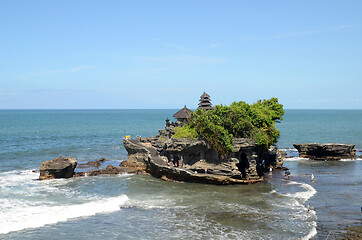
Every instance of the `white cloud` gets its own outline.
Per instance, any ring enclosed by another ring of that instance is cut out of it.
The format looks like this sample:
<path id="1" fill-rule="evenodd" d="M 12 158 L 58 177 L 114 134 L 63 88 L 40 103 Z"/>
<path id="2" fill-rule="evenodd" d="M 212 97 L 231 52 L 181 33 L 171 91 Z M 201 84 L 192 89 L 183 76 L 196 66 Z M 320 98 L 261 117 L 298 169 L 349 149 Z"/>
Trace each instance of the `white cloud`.
<path id="1" fill-rule="evenodd" d="M 329 103 L 330 101 L 330 99 L 315 99 L 311 101 L 314 103 Z"/>
<path id="2" fill-rule="evenodd" d="M 331 27 L 314 30 L 300 31 L 282 34 L 277 34 L 272 37 L 275 39 L 279 39 L 297 37 L 302 36 L 315 35 L 330 32 L 334 32 L 339 31 L 350 28 L 354 27 L 354 25 L 342 25 L 335 27 Z"/>
<path id="3" fill-rule="evenodd" d="M 167 57 L 146 57 L 141 59 L 145 61 L 156 62 L 160 62 L 175 63 L 194 64 L 211 64 L 222 63 L 226 62 L 226 60 L 222 58 L 211 57 L 193 56 L 171 56 Z"/>
<path id="4" fill-rule="evenodd" d="M 325 33 L 342 31 L 351 28 L 356 28 L 360 26 L 358 25 L 339 25 L 341 26 L 327 27 L 311 30 L 305 30 L 290 32 L 277 34 L 273 35 L 265 36 L 247 35 L 243 35 L 237 39 L 244 41 L 259 41 L 277 39 L 295 38 L 298 37 L 309 36 L 321 34 Z"/>
<path id="5" fill-rule="evenodd" d="M 83 71 L 95 68 L 94 66 L 80 66 L 78 67 L 72 68 L 71 67 L 70 72 L 76 72 Z"/>
<path id="6" fill-rule="evenodd" d="M 361 102 L 362 100 L 358 98 L 352 98 L 348 99 L 348 102 Z"/>
<path id="7" fill-rule="evenodd" d="M 152 39 L 152 40 L 165 46 L 170 48 L 174 48 L 183 50 L 187 50 L 188 49 L 178 44 L 167 42 L 165 42 L 157 38 L 156 38 Z"/>
<path id="8" fill-rule="evenodd" d="M 35 72 L 23 75 L 22 77 L 33 77 L 37 76 L 54 75 L 58 74 L 73 73 L 83 71 L 84 71 L 95 68 L 94 66 L 79 66 L 77 67 L 72 68 L 68 69 L 56 70 L 45 71 Z"/>
<path id="9" fill-rule="evenodd" d="M 0 88 L 0 99 L 2 100 L 6 100 L 16 97 L 20 95 L 20 92 L 19 91 L 7 90 L 1 90 Z"/>

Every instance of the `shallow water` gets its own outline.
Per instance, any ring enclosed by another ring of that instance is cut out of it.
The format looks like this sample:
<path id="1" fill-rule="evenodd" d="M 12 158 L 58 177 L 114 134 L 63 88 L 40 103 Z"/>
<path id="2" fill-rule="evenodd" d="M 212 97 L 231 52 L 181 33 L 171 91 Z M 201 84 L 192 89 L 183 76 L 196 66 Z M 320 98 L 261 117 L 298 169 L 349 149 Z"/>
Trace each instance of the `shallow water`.
<path id="1" fill-rule="evenodd" d="M 114 165 L 126 159 L 126 152 L 123 147 L 122 136 L 127 135 L 154 136 L 159 128 L 163 128 L 165 117 L 171 117 L 175 110 L 147 110 L 67 111 L 0 111 L 0 239 L 50 239 L 92 239 L 96 238 L 109 239 L 271 239 L 304 239 L 317 238 L 324 239 L 332 229 L 331 238 L 337 229 L 343 226 L 356 223 L 360 218 L 362 161 L 347 161 L 327 162 L 313 161 L 296 157 L 286 159 L 285 164 L 291 171 L 291 180 L 284 180 L 284 172 L 275 172 L 266 176 L 266 182 L 259 184 L 235 186 L 219 186 L 199 184 L 165 182 L 146 175 L 126 175 L 90 177 L 44 181 L 36 181 L 40 173 L 31 171 L 38 169 L 42 161 L 51 159 L 60 155 L 76 157 L 81 163 L 104 157 L 111 160 Z M 288 147 L 307 138 L 309 129 L 299 138 L 290 132 L 290 127 L 296 128 L 306 115 L 304 111 L 294 111 L 286 113 L 285 121 L 279 127 L 283 136 L 280 142 L 281 146 Z M 307 214 L 307 203 L 312 205 L 312 212 Z M 316 181 L 310 182 L 310 176 L 313 172 Z M 290 155 L 298 156 L 295 152 L 289 151 Z M 353 138 L 358 146 L 360 139 Z M 331 142 L 339 140 L 331 138 Z"/>

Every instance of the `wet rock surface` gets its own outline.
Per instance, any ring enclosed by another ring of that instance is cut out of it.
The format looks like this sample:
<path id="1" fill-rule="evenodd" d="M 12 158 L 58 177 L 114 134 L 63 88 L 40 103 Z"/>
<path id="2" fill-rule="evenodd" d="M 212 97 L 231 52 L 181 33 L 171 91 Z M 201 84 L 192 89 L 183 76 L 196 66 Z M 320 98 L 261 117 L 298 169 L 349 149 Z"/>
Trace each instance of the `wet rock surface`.
<path id="1" fill-rule="evenodd" d="M 95 167 L 97 168 L 101 166 L 103 162 L 108 161 L 104 158 L 100 158 L 99 160 L 93 161 L 89 161 L 86 163 L 79 164 L 78 163 L 77 168 L 82 168 Z"/>
<path id="2" fill-rule="evenodd" d="M 39 171 L 40 169 L 40 175 L 39 180 L 53 179 L 60 178 L 69 178 L 73 177 L 74 173 L 74 171 L 77 165 L 77 161 L 75 158 L 69 157 L 59 157 L 57 158 L 52 159 L 54 160 L 46 161 L 42 162 Z"/>
<path id="3" fill-rule="evenodd" d="M 283 160 L 283 156 L 274 148 L 267 150 L 259 149 L 256 143 L 252 139 L 240 138 L 234 139 L 233 147 L 234 151 L 227 157 L 220 156 L 210 145 L 206 140 L 200 139 L 175 139 L 164 134 L 163 135 L 150 138 L 135 139 L 125 138 L 123 140 L 124 145 L 128 153 L 128 163 L 136 163 L 153 176 L 169 181 L 180 181 L 204 183 L 219 184 L 235 184 L 242 183 L 246 184 L 260 182 L 264 181 L 263 174 L 271 168 L 276 169 L 282 168 Z"/>
<path id="4" fill-rule="evenodd" d="M 298 150 L 300 157 L 304 157 L 309 158 L 315 160 L 338 160 L 348 158 L 355 158 L 356 156 L 356 150 L 354 149 L 355 145 L 351 145 L 338 143 L 304 143 L 302 144 L 293 144 L 294 147 Z"/>
<path id="5" fill-rule="evenodd" d="M 98 169 L 94 170 L 82 171 L 75 172 L 77 164 L 77 160 L 75 158 L 67 157 L 60 157 L 49 161 L 44 161 L 41 165 L 39 170 L 40 174 L 39 180 L 43 180 L 59 178 L 83 177 L 88 176 L 108 175 L 125 174 L 125 173 L 132 174 L 145 174 L 146 172 L 144 164 L 140 164 L 124 161 L 118 166 L 114 166 L 110 164 L 104 169 Z M 101 158 L 96 161 L 90 161 L 86 163 L 81 165 L 80 169 L 84 168 L 88 168 L 89 166 L 98 167 L 107 159 Z"/>

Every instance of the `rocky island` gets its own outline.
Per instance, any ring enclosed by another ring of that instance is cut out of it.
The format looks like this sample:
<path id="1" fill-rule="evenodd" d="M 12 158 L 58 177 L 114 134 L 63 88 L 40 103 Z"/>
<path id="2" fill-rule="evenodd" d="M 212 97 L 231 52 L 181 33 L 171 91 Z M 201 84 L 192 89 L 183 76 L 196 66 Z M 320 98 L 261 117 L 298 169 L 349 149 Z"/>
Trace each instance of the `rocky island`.
<path id="1" fill-rule="evenodd" d="M 276 98 L 260 101 L 252 105 L 241 102 L 235 102 L 229 106 L 219 105 L 212 107 L 210 96 L 204 92 L 200 99 L 199 107 L 194 113 L 186 107 L 175 113 L 176 123 L 166 119 L 166 126 L 164 130 L 159 130 L 159 134 L 154 137 L 148 137 L 132 139 L 128 136 L 122 139 L 128 153 L 127 164 L 131 164 L 142 168 L 153 176 L 171 181 L 180 181 L 219 184 L 244 184 L 260 182 L 264 180 L 263 176 L 265 172 L 269 172 L 271 168 L 275 169 L 282 168 L 283 160 L 282 156 L 273 145 L 279 136 L 279 132 L 275 126 L 275 122 L 281 120 L 284 113 L 282 106 Z"/>
<path id="2" fill-rule="evenodd" d="M 168 181 L 179 181 L 218 184 L 244 184 L 262 182 L 264 173 L 276 169 L 281 169 L 283 164 L 283 155 L 273 146 L 280 134 L 274 124 L 281 120 L 284 113 L 283 107 L 276 98 L 261 100 L 251 105 L 241 101 L 233 103 L 229 106 L 218 105 L 212 106 L 210 96 L 204 92 L 201 96 L 198 109 L 194 112 L 185 107 L 173 115 L 178 120 L 174 122 L 167 119 L 165 129 L 159 130 L 159 134 L 154 137 L 137 137 L 131 140 L 130 136 L 123 137 L 123 144 L 128 153 L 127 159 L 118 166 L 109 165 L 104 169 L 98 169 L 107 160 L 103 158 L 85 163 L 79 165 L 75 158 L 60 157 L 41 163 L 39 180 L 88 176 L 94 176 L 104 174 L 141 173 L 148 173 L 155 177 L 161 178 Z M 75 171 L 77 164 L 79 168 L 98 168 L 88 171 Z"/>
<path id="3" fill-rule="evenodd" d="M 351 145 L 338 143 L 305 143 L 301 144 L 293 144 L 294 147 L 298 150 L 299 154 L 300 157 L 304 157 L 309 158 L 315 160 L 339 160 L 348 158 L 352 159 L 356 157 L 356 150 L 354 149 L 355 145 Z"/>

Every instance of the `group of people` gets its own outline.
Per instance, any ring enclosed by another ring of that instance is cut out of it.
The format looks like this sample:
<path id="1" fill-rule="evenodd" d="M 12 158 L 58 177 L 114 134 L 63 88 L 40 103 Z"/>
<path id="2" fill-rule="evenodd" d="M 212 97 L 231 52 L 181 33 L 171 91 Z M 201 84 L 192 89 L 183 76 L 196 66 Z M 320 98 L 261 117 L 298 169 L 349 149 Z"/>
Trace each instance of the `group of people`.
<path id="1" fill-rule="evenodd" d="M 290 178 L 290 174 L 291 174 L 288 169 L 285 173 L 285 179 L 289 179 Z"/>
<path id="2" fill-rule="evenodd" d="M 285 171 L 285 176 L 284 174 L 285 178 L 286 179 L 290 179 L 290 176 L 291 174 L 289 170 Z M 314 176 L 315 175 L 311 174 L 311 182 L 314 182 Z"/>
<path id="3" fill-rule="evenodd" d="M 178 160 L 173 158 L 170 159 L 172 160 L 168 160 L 167 165 L 170 166 L 171 164 L 175 167 L 178 167 Z"/>

